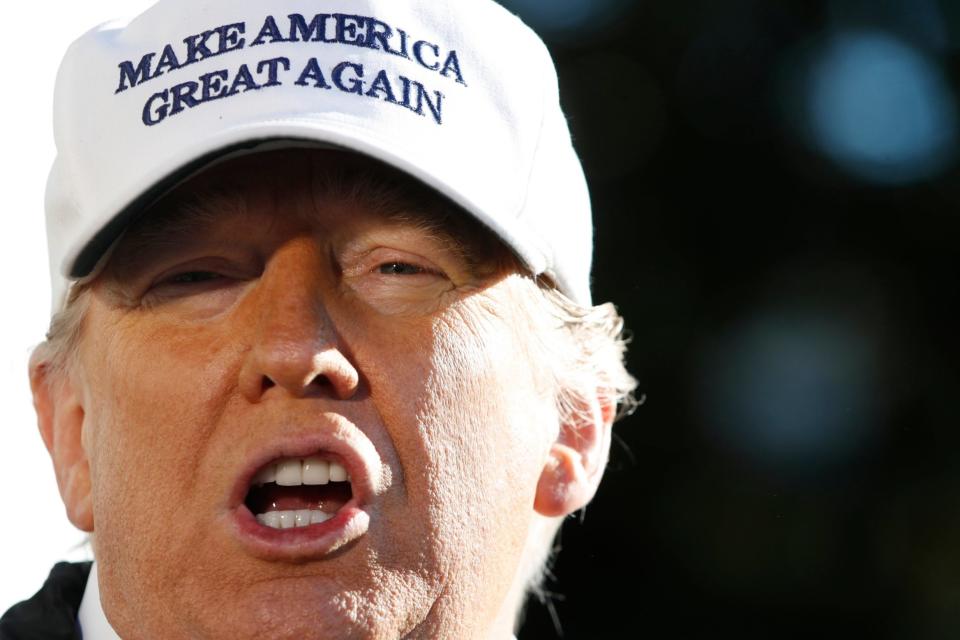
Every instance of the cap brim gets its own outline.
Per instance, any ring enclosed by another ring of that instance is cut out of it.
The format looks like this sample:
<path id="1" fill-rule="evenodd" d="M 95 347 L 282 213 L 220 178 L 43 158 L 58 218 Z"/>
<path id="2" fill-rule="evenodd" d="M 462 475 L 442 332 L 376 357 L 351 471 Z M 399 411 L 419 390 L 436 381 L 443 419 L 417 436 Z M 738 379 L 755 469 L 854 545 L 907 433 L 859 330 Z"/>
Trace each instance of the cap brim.
<path id="1" fill-rule="evenodd" d="M 101 224 L 82 245 L 72 259 L 68 255 L 64 270 L 73 279 L 89 278 L 112 246 L 134 220 L 167 193 L 190 178 L 223 161 L 242 155 L 283 148 L 308 147 L 341 149 L 364 155 L 393 167 L 436 191 L 466 211 L 499 236 L 533 273 L 541 273 L 544 267 L 544 256 L 534 248 L 524 246 L 521 240 L 525 235 L 501 221 L 496 221 L 479 206 L 454 189 L 442 179 L 404 161 L 401 155 L 360 136 L 350 135 L 342 129 L 328 128 L 312 123 L 267 123 L 218 132 L 216 136 L 179 155 L 176 159 L 157 166 L 152 174 L 160 179 L 130 188 L 139 192 L 114 214 L 106 214 Z"/>

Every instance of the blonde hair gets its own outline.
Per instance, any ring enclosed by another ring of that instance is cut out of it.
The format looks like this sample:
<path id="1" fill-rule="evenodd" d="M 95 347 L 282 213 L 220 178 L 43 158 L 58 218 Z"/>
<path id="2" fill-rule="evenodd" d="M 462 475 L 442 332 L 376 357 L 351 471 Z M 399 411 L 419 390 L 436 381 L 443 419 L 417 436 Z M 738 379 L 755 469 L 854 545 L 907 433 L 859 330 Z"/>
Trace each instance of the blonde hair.
<path id="1" fill-rule="evenodd" d="M 46 377 L 48 381 L 57 381 L 62 379 L 76 361 L 76 353 L 80 344 L 83 323 L 89 306 L 89 284 L 73 284 L 70 289 L 63 309 L 56 313 L 52 318 L 44 341 L 35 348 L 31 358 L 32 362 L 41 363 L 48 373 Z"/>

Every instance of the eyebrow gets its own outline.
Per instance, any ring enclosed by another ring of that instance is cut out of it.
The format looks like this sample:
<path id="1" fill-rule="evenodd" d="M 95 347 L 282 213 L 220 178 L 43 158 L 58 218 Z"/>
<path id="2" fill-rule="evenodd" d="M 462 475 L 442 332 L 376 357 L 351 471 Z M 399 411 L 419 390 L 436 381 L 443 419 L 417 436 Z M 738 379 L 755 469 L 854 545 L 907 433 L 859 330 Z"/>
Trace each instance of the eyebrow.
<path id="1" fill-rule="evenodd" d="M 135 276 L 148 261 L 144 259 L 165 251 L 178 250 L 188 246 L 197 238 L 202 236 L 205 229 L 209 229 L 225 211 L 246 209 L 239 192 L 232 192 L 228 190 L 209 191 L 190 194 L 169 194 L 148 207 L 133 221 L 116 241 L 107 260 L 106 270 L 122 278 Z"/>
<path id="2" fill-rule="evenodd" d="M 483 262 L 475 252 L 470 250 L 469 243 L 461 239 L 460 235 L 453 229 L 448 219 L 438 219 L 418 209 L 404 209 L 398 211 L 385 213 L 386 219 L 393 224 L 414 229 L 424 234 L 462 261 L 471 272 L 476 271 Z"/>

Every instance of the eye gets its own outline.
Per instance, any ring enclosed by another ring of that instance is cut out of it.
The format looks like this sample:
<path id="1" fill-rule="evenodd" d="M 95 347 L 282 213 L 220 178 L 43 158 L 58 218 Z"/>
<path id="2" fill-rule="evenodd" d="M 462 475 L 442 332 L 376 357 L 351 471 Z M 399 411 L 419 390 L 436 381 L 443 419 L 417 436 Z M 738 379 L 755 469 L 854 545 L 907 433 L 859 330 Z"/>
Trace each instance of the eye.
<path id="1" fill-rule="evenodd" d="M 222 275 L 214 272 L 206 271 L 189 271 L 172 276 L 159 284 L 190 284 L 208 282 L 214 280 L 222 279 Z"/>
<path id="2" fill-rule="evenodd" d="M 404 238 L 388 237 L 389 245 L 376 245 L 365 251 L 347 247 L 339 258 L 341 272 L 344 284 L 369 305 L 385 314 L 414 313 L 424 305 L 434 305 L 453 285 L 438 258 L 444 257 L 440 251 L 418 239 L 408 240 Z M 356 244 L 366 244 L 373 242 L 364 238 Z"/>
<path id="3" fill-rule="evenodd" d="M 402 262 L 389 262 L 383 264 L 378 267 L 378 273 L 385 275 L 415 275 L 428 273 L 427 270 L 419 266 Z"/>
<path id="4" fill-rule="evenodd" d="M 190 297 L 196 295 L 211 293 L 232 286 L 237 280 L 234 276 L 230 275 L 219 269 L 215 270 L 210 270 L 202 268 L 187 268 L 187 270 L 173 271 L 168 275 L 162 276 L 147 288 L 146 295 L 160 299 L 169 299 Z"/>
<path id="5" fill-rule="evenodd" d="M 158 277 L 141 293 L 141 302 L 145 308 L 160 308 L 187 314 L 193 318 L 209 317 L 231 307 L 242 294 L 247 283 L 255 277 L 255 273 L 244 269 L 235 263 L 226 264 L 204 260 L 205 264 L 190 265 L 186 264 L 175 267 Z"/>

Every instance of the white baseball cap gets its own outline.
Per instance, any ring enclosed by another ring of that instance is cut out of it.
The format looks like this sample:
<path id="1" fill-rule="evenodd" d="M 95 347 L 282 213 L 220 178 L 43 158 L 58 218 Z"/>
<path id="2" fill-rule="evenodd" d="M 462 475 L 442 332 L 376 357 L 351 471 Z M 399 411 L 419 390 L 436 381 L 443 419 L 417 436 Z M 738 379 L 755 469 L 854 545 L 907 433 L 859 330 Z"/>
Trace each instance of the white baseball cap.
<path id="1" fill-rule="evenodd" d="M 362 153 L 398 168 L 446 196 L 494 231 L 535 274 L 547 274 L 572 300 L 589 305 L 592 228 L 588 190 L 559 102 L 556 72 L 547 49 L 533 31 L 492 0 L 161 0 L 132 21 L 107 23 L 85 34 L 68 49 L 58 74 L 55 97 L 55 137 L 58 154 L 47 182 L 46 209 L 54 313 L 61 309 L 71 282 L 91 276 L 128 223 L 167 190 L 225 154 L 253 151 L 265 144 L 314 142 Z"/>

